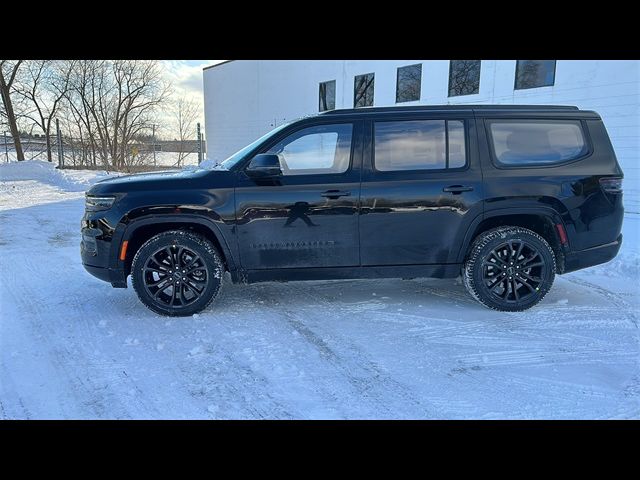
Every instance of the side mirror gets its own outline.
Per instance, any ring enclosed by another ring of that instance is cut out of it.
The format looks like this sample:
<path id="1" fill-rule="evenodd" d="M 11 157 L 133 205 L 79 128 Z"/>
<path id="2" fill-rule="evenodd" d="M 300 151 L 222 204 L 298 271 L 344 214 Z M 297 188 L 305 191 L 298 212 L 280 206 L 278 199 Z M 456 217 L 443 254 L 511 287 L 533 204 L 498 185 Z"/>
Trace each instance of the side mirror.
<path id="1" fill-rule="evenodd" d="M 246 170 L 246 174 L 252 177 L 257 177 L 261 178 L 278 176 L 282 175 L 282 172 L 278 155 L 274 154 L 257 154 L 251 161 Z"/>

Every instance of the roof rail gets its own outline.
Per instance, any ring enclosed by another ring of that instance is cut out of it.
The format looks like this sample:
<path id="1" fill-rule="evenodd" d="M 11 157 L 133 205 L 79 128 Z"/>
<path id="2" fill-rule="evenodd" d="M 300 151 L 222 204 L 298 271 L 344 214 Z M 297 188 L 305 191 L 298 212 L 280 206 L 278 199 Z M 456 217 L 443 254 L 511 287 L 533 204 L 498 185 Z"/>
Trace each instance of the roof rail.
<path id="1" fill-rule="evenodd" d="M 425 105 L 403 106 L 375 107 L 366 107 L 346 109 L 328 110 L 319 114 L 334 114 L 338 115 L 342 114 L 363 113 L 394 112 L 430 111 L 439 110 L 557 110 L 561 111 L 566 110 L 578 110 L 578 106 L 552 105 L 517 105 L 495 104 L 467 105 L 455 104 L 457 105 Z"/>

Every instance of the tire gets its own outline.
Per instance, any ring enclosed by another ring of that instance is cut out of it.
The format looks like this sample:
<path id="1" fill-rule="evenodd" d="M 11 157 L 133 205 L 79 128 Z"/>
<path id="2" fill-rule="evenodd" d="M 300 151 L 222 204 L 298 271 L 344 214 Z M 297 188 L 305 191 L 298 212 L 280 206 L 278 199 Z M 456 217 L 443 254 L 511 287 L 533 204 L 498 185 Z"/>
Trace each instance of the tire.
<path id="1" fill-rule="evenodd" d="M 555 254 L 546 240 L 535 232 L 522 227 L 507 226 L 495 228 L 482 233 L 474 240 L 463 267 L 463 282 L 468 292 L 478 301 L 489 308 L 501 311 L 523 311 L 532 307 L 542 300 L 552 286 L 555 277 L 556 267 Z"/>
<path id="2" fill-rule="evenodd" d="M 132 285 L 141 302 L 152 311 L 164 316 L 188 316 L 201 311 L 211 304 L 222 288 L 224 268 L 221 256 L 213 244 L 205 237 L 189 231 L 176 230 L 161 233 L 148 240 L 137 252 L 132 263 Z M 176 266 L 180 267 L 177 271 Z"/>

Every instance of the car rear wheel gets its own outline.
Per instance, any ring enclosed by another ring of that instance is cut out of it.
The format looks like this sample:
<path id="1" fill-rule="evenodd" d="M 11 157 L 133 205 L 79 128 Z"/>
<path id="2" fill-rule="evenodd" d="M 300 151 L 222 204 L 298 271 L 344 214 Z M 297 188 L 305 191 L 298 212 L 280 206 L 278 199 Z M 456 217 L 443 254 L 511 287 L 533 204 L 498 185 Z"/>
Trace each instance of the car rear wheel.
<path id="1" fill-rule="evenodd" d="M 463 281 L 470 294 L 482 304 L 492 309 L 503 311 L 523 311 L 535 305 L 542 300 L 553 284 L 556 270 L 555 256 L 553 250 L 544 238 L 531 230 L 520 227 L 499 227 L 480 234 L 473 243 L 464 266 Z"/>
<path id="2" fill-rule="evenodd" d="M 223 265 L 221 257 L 212 243 L 203 236 L 187 231 L 178 230 L 160 233 L 149 240 L 137 251 L 132 264 L 132 285 L 142 303 L 156 313 L 169 316 L 187 316 L 199 312 L 208 306 L 218 294 L 222 285 Z"/>

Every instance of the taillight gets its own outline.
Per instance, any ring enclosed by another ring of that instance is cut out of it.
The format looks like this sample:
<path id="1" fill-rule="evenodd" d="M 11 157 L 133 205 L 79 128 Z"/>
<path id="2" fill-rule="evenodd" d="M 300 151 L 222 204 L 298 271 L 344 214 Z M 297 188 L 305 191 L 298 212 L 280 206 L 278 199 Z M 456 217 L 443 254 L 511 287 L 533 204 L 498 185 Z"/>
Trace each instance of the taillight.
<path id="1" fill-rule="evenodd" d="M 607 193 L 615 194 L 622 193 L 622 183 L 623 179 L 620 177 L 603 177 L 599 179 L 599 181 L 601 186 L 603 190 Z"/>

